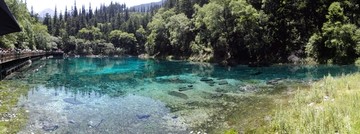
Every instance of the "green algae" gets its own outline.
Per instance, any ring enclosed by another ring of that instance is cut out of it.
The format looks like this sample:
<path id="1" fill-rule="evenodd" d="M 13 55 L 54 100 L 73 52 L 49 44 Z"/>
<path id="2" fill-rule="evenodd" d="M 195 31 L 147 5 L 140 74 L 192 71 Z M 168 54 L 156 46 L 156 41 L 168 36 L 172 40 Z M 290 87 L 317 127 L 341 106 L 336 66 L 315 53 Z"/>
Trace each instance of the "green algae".
<path id="1" fill-rule="evenodd" d="M 0 133 L 16 133 L 22 129 L 26 124 L 28 117 L 27 113 L 24 108 L 22 108 L 17 105 L 20 97 L 22 96 L 26 96 L 28 92 L 29 88 L 29 87 L 24 84 L 11 81 L 0 81 Z"/>

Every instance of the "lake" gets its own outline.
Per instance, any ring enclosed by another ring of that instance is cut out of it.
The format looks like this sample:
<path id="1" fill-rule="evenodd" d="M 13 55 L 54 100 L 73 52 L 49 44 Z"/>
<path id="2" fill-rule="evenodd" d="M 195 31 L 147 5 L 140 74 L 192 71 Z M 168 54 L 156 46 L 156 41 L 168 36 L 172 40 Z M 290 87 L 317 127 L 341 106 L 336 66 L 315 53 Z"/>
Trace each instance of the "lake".
<path id="1" fill-rule="evenodd" d="M 31 86 L 27 95 L 21 97 L 18 105 L 26 109 L 29 116 L 28 124 L 20 133 L 24 134 L 33 133 L 75 133 L 79 134 L 98 133 L 112 134 L 123 133 L 180 133 L 203 132 L 211 133 L 220 132 L 235 127 L 255 127 L 266 120 L 275 104 L 278 97 L 286 96 L 287 92 L 303 87 L 328 75 L 337 76 L 352 73 L 359 71 L 359 67 L 352 65 L 343 66 L 329 65 L 305 65 L 301 66 L 289 65 L 275 65 L 270 67 L 252 68 L 240 65 L 235 67 L 223 67 L 212 64 L 177 61 L 145 60 L 129 57 L 124 58 L 82 58 L 48 59 L 34 62 L 31 67 L 24 69 L 10 77 L 11 80 L 24 82 Z"/>

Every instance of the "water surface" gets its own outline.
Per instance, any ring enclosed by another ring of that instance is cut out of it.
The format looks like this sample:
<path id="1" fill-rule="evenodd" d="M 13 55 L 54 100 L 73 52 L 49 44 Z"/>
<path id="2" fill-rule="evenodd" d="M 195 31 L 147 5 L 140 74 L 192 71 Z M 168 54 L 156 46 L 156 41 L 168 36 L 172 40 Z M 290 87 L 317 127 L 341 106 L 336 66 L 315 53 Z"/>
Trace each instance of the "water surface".
<path id="1" fill-rule="evenodd" d="M 210 64 L 174 61 L 143 60 L 129 57 L 131 58 L 80 58 L 50 59 L 34 62 L 31 67 L 15 75 L 12 79 L 28 82 L 32 87 L 28 95 L 21 98 L 19 105 L 25 108 L 29 114 L 29 123 L 20 133 L 137 133 L 188 133 L 200 128 L 207 132 L 215 128 L 232 125 L 228 122 L 218 124 L 228 118 L 224 114 L 231 113 L 242 105 L 247 106 L 244 96 L 249 95 L 258 95 L 260 90 L 276 90 L 280 82 L 305 83 L 322 78 L 327 75 L 335 76 L 356 72 L 360 69 L 355 66 L 329 66 L 325 65 L 315 66 L 276 65 L 271 67 L 257 68 L 250 68 L 246 66 L 240 66 L 228 68 Z"/>

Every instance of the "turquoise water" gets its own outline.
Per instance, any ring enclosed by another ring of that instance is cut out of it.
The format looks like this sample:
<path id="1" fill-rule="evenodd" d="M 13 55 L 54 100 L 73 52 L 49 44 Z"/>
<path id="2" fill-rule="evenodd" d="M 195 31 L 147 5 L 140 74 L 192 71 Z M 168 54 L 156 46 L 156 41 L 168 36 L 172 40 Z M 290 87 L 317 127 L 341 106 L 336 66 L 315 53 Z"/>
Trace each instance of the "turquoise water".
<path id="1" fill-rule="evenodd" d="M 357 72 L 359 68 L 351 65 L 347 66 L 304 66 L 282 65 L 260 68 L 250 68 L 246 66 L 240 66 L 228 68 L 210 64 L 172 61 L 143 60 L 136 58 L 69 58 L 65 59 L 50 59 L 34 62 L 32 66 L 12 77 L 13 79 L 27 82 L 32 87 L 27 96 L 22 97 L 19 105 L 26 108 L 30 116 L 28 125 L 20 133 L 126 133 L 189 133 L 193 131 L 201 131 L 205 132 L 220 126 L 216 123 L 227 116 L 218 114 L 237 106 L 240 102 L 236 98 L 248 94 L 256 94 L 264 90 L 276 90 L 276 84 L 297 83 L 304 83 L 320 79 L 327 75 L 335 76 Z M 214 116 L 218 119 L 214 122 Z"/>

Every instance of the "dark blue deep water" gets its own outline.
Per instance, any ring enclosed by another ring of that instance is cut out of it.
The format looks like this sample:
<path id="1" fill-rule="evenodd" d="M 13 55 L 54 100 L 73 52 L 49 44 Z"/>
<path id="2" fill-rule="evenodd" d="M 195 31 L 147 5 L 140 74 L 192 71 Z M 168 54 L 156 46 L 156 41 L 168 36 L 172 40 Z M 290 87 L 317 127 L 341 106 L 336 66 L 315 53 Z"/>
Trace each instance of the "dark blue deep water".
<path id="1" fill-rule="evenodd" d="M 338 76 L 358 72 L 360 67 L 352 65 L 343 66 L 329 65 L 308 65 L 304 66 L 286 65 L 275 65 L 270 67 L 252 68 L 240 65 L 236 67 L 223 67 L 211 64 L 179 61 L 146 60 L 131 58 L 82 58 L 48 59 L 34 62 L 32 66 L 15 75 L 11 79 L 22 81 L 32 86 L 27 96 L 22 97 L 20 104 L 26 108 L 30 115 L 29 122 L 25 129 L 21 133 L 129 133 L 190 133 L 201 121 L 216 115 L 219 110 L 210 104 L 217 104 L 225 99 L 216 100 L 203 94 L 214 94 L 220 92 L 234 95 L 245 93 L 243 86 L 254 84 L 253 87 L 262 86 L 267 86 L 267 82 L 275 79 L 280 80 L 306 82 L 320 79 L 327 75 Z M 195 102 L 208 105 L 194 107 Z"/>

